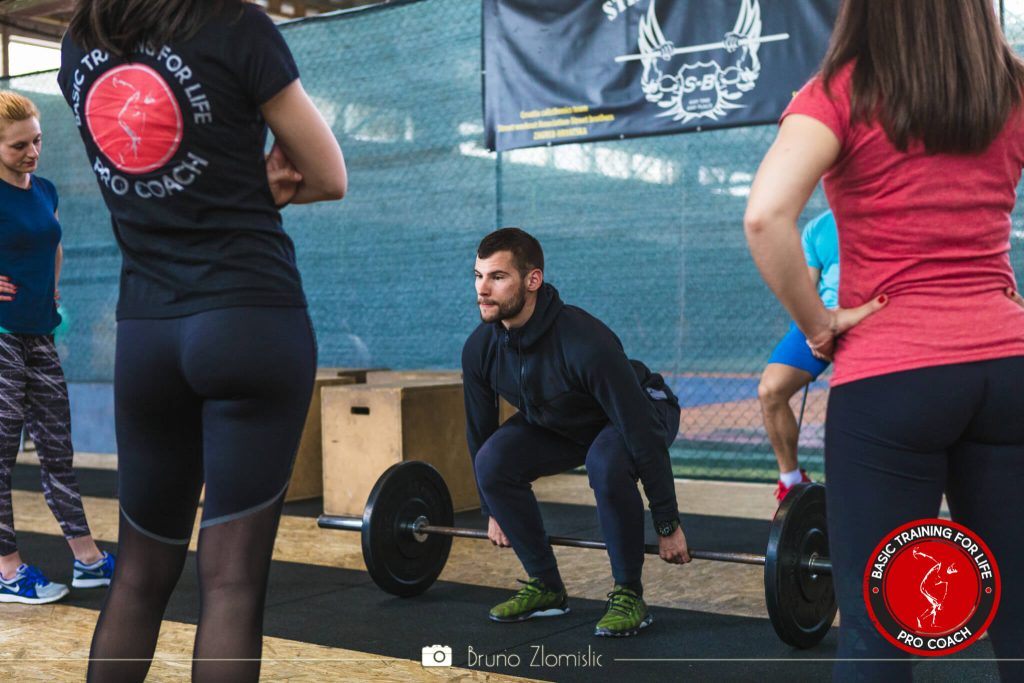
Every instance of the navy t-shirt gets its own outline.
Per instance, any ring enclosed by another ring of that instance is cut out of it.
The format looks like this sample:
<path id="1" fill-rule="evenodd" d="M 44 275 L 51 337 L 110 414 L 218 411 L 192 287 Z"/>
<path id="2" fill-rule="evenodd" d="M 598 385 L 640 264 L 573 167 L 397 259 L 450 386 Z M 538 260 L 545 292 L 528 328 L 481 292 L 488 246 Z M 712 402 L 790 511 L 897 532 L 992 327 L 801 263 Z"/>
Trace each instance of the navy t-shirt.
<path id="1" fill-rule="evenodd" d="M 58 205 L 57 193 L 51 181 L 32 175 L 30 187 L 26 190 L 0 180 L 0 274 L 8 277 L 18 288 L 13 300 L 0 302 L 0 328 L 7 332 L 37 335 L 50 334 L 61 321 L 54 299 L 56 250 L 61 240 L 61 227 L 55 215 Z"/>
<path id="2" fill-rule="evenodd" d="M 266 179 L 264 156 L 267 128 L 258 108 L 298 77 L 298 69 L 281 34 L 262 10 L 250 4 L 228 2 L 221 14 L 210 19 L 192 38 L 169 45 L 141 48 L 128 61 L 100 49 L 85 51 L 65 35 L 58 81 L 76 119 L 102 193 L 111 214 L 114 232 L 123 254 L 118 318 L 169 318 L 230 306 L 305 306 L 292 240 L 285 234 Z"/>

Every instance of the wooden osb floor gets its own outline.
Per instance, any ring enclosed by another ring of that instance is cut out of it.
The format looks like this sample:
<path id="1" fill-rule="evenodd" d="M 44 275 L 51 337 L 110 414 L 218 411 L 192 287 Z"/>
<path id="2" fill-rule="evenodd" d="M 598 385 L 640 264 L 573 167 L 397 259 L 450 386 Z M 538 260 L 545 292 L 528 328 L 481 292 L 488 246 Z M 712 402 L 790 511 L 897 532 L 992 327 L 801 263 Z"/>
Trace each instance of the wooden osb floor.
<path id="1" fill-rule="evenodd" d="M 0 681 L 45 681 L 49 683 L 84 680 L 88 646 L 98 613 L 93 610 L 59 604 L 43 606 L 0 604 Z M 412 660 L 380 656 L 267 636 L 264 648 L 263 681 L 431 681 L 454 678 L 466 681 L 527 680 L 473 669 L 429 669 Z M 645 598 L 654 606 L 691 609 L 745 617 L 766 618 L 761 568 L 696 561 L 684 567 L 670 566 L 651 557 L 645 567 Z M 274 560 L 363 571 L 359 535 L 320 530 L 312 517 L 284 516 L 274 551 Z M 682 512 L 752 519 L 770 519 L 775 508 L 771 485 L 706 482 L 679 482 L 677 486 Z M 513 553 L 475 541 L 455 539 L 450 558 L 440 580 L 471 585 L 507 589 L 522 571 Z M 163 627 L 149 681 L 188 681 L 194 626 L 168 620 Z M 586 561 L 594 551 L 559 547 L 557 553 L 572 595 L 602 601 L 612 582 L 607 562 Z M 13 493 L 17 528 L 21 532 L 60 536 L 59 528 L 39 493 L 17 490 Z M 539 480 L 534 488 L 542 501 L 593 505 L 593 498 L 584 476 L 565 475 Z M 113 498 L 84 497 L 84 503 L 94 535 L 100 541 L 116 542 L 118 507 Z M 109 467 L 115 461 L 109 456 L 85 456 L 78 457 L 78 466 Z"/>

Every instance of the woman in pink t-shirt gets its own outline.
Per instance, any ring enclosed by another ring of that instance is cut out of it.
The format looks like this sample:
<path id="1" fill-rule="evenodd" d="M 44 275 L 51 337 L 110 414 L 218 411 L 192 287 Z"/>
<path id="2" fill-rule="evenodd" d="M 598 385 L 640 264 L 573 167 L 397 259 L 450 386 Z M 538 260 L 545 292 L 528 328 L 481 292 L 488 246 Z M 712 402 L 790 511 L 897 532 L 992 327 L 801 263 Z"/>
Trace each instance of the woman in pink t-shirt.
<path id="1" fill-rule="evenodd" d="M 863 593 L 864 572 L 874 547 L 898 525 L 937 515 L 945 492 L 952 514 L 989 545 L 1005 580 L 997 616 L 990 628 L 992 644 L 999 659 L 1024 657 L 1024 551 L 1018 526 L 1024 513 L 1024 312 L 1009 259 L 1011 216 L 1024 159 L 1024 65 L 1013 53 L 1002 34 L 990 0 L 846 0 L 821 71 L 796 96 L 783 116 L 775 143 L 765 157 L 753 186 L 744 222 L 750 248 L 763 277 L 803 331 L 817 356 L 835 361 L 826 432 L 830 544 L 841 617 L 839 660 L 890 658 L 903 654 L 878 633 L 869 619 Z M 796 221 L 820 179 L 838 222 L 841 264 L 839 309 L 826 311 L 805 275 Z M 910 679 L 910 662 L 839 661 L 836 679 Z M 1024 677 L 1021 663 L 1001 662 L 1003 679 Z"/>

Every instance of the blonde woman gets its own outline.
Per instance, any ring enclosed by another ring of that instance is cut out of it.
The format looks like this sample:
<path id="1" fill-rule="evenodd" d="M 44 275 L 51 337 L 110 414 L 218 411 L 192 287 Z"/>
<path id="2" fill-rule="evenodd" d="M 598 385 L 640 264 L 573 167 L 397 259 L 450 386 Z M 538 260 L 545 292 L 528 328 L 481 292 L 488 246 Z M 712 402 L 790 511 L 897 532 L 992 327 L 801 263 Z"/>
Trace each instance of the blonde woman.
<path id="1" fill-rule="evenodd" d="M 0 602 L 39 604 L 56 601 L 68 594 L 68 586 L 50 581 L 35 567 L 24 563 L 16 542 L 12 503 L 12 474 L 24 425 L 37 446 L 44 496 L 74 554 L 73 586 L 85 588 L 109 585 L 114 567 L 114 556 L 99 550 L 90 533 L 72 465 L 73 454 L 67 389 L 52 333 L 61 320 L 55 303 L 62 259 L 61 228 L 57 215 L 58 196 L 52 182 L 35 175 L 41 149 L 41 133 L 38 110 L 30 100 L 10 91 L 0 91 Z"/>

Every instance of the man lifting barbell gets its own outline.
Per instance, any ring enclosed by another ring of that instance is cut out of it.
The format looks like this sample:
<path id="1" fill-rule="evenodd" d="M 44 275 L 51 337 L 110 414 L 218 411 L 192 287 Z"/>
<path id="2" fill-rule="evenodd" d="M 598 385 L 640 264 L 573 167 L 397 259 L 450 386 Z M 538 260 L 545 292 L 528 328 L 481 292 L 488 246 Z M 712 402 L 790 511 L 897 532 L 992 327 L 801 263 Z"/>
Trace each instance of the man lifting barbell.
<path id="1" fill-rule="evenodd" d="M 660 557 L 667 562 L 685 563 L 691 560 L 680 523 L 668 450 L 679 428 L 679 403 L 662 378 L 638 361 L 628 359 L 618 338 L 605 324 L 579 308 L 563 304 L 556 289 L 544 281 L 543 253 L 539 241 L 518 228 L 504 228 L 487 235 L 478 246 L 475 270 L 477 299 L 482 322 L 465 343 L 462 358 L 468 441 L 485 515 L 489 516 L 488 538 L 497 546 L 512 546 L 530 578 L 512 598 L 494 607 L 488 616 L 498 622 L 519 622 L 533 617 L 561 615 L 569 611 L 567 596 L 530 482 L 586 464 L 615 581 L 605 613 L 594 630 L 597 636 L 631 636 L 653 621 L 642 595 L 641 573 L 644 558 L 643 503 L 635 481 L 643 483 L 658 536 Z M 499 427 L 499 395 L 520 411 Z"/>
<path id="2" fill-rule="evenodd" d="M 594 631 L 599 635 L 631 636 L 651 622 L 640 579 L 645 553 L 680 564 L 697 559 L 764 566 L 765 601 L 773 628 L 784 642 L 798 648 L 814 647 L 827 635 L 836 613 L 822 484 L 798 483 L 773 518 L 765 555 L 689 548 L 679 522 L 667 449 L 679 428 L 679 405 L 661 377 L 635 361 L 628 361 L 614 332 L 581 309 L 563 304 L 556 290 L 543 282 L 543 254 L 536 240 L 519 229 L 507 228 L 488 235 L 480 244 L 476 266 L 478 302 L 484 322 L 469 338 L 462 353 L 468 434 L 485 514 L 490 516 L 488 531 L 455 526 L 451 496 L 441 475 L 427 463 L 408 460 L 390 467 L 375 484 L 361 517 L 320 515 L 319 527 L 360 532 L 363 555 L 370 576 L 379 587 L 395 596 L 410 597 L 428 590 L 444 569 L 454 537 L 480 539 L 515 548 L 531 580 L 512 599 L 492 609 L 491 618 L 502 623 L 563 614 L 568 610 L 566 593 L 551 548 L 557 546 L 603 550 L 609 553 L 615 582 L 605 614 Z M 605 541 L 547 536 L 530 484 L 536 478 L 570 469 L 586 463 Z M 658 545 L 644 544 L 642 503 L 635 481 L 643 482 L 659 537 Z M 498 427 L 498 396 L 520 407 L 520 413 Z"/>

